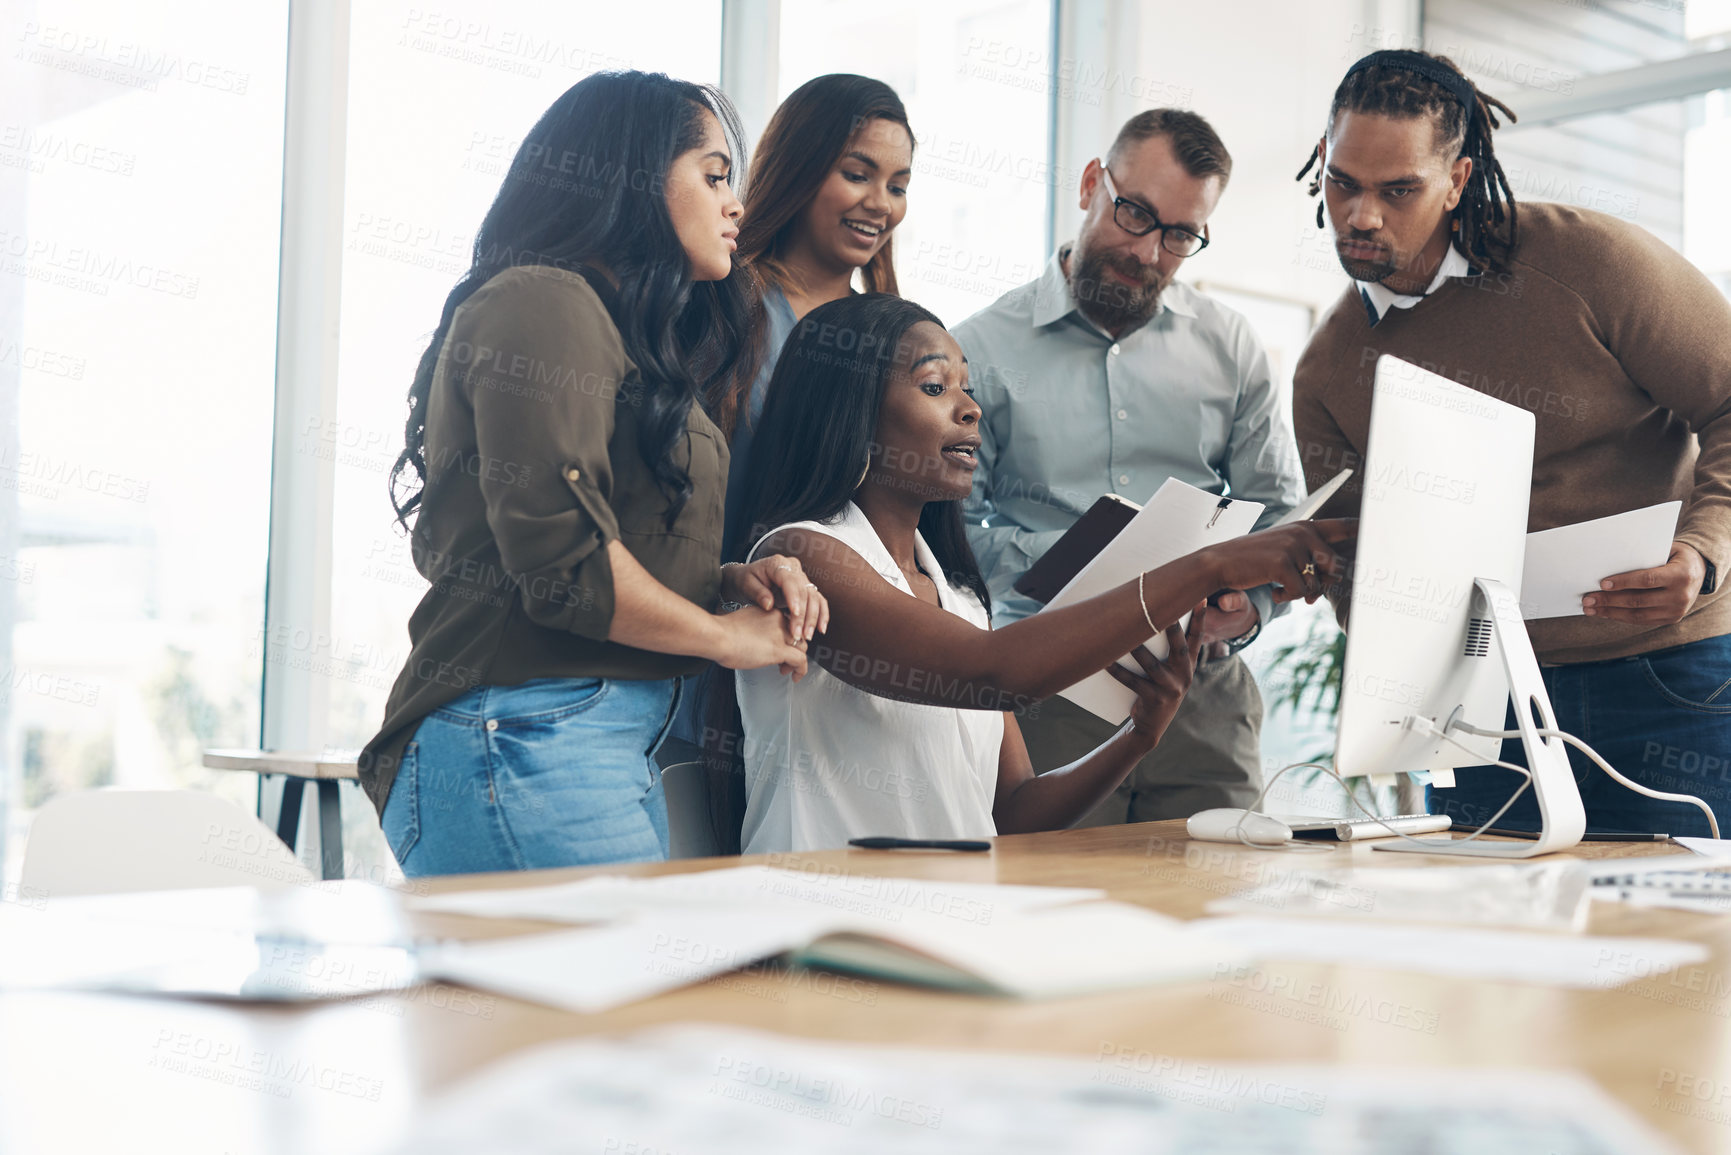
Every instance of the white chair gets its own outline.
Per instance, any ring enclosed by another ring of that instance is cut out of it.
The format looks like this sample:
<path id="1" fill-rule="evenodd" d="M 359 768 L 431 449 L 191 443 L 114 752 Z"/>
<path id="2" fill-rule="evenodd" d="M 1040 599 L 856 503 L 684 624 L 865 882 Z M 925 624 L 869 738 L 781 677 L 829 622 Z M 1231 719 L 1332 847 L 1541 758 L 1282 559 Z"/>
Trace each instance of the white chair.
<path id="1" fill-rule="evenodd" d="M 272 830 L 247 811 L 211 794 L 185 790 L 140 791 L 108 789 L 61 795 L 44 804 L 33 821 L 25 850 L 21 884 L 49 897 L 241 885 L 270 889 L 309 885 L 316 880 Z"/>
<path id="2" fill-rule="evenodd" d="M 676 763 L 662 768 L 661 773 L 668 815 L 669 841 L 669 859 L 714 857 L 721 854 L 711 821 L 708 782 L 704 764 L 701 760 Z"/>
<path id="3" fill-rule="evenodd" d="M 254 773 L 261 776 L 275 774 L 285 776 L 276 832 L 292 852 L 297 849 L 302 804 L 309 785 L 316 785 L 315 811 L 319 839 L 322 875 L 326 880 L 344 877 L 344 866 L 339 783 L 343 780 L 358 780 L 355 754 L 342 752 L 309 753 L 234 749 L 216 749 L 203 752 L 203 765 L 208 768 Z"/>

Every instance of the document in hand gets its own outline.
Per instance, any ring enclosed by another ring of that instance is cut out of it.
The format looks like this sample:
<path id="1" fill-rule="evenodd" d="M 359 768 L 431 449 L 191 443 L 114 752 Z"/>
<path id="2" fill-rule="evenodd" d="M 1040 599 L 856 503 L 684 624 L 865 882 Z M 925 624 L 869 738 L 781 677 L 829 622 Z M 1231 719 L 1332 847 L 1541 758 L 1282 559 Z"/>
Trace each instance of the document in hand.
<path id="1" fill-rule="evenodd" d="M 1520 603 L 1524 620 L 1583 615 L 1582 595 L 1598 590 L 1601 579 L 1617 574 L 1666 564 L 1682 503 L 1673 501 L 1614 515 L 1527 534 Z"/>
<path id="2" fill-rule="evenodd" d="M 1223 498 L 1174 479 L 1167 480 L 1130 523 L 1040 612 L 1050 612 L 1098 595 L 1136 578 L 1139 573 L 1165 565 L 1204 547 L 1236 538 L 1250 532 L 1264 508 L 1261 503 Z M 1064 697 L 1108 721 L 1119 724 L 1129 717 L 1135 694 L 1101 671 L 1060 692 Z M 1163 636 L 1157 635 L 1146 644 L 1157 657 L 1165 658 L 1167 650 Z M 1141 670 L 1127 655 L 1119 664 L 1137 673 Z M 1188 613 L 1180 622 L 1188 624 Z"/>

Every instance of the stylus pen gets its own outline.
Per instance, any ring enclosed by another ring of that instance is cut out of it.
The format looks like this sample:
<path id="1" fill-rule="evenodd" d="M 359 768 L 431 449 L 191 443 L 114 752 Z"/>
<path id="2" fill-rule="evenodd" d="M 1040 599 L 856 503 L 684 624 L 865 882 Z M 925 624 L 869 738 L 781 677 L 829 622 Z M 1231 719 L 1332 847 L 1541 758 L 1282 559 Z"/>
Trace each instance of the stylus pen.
<path id="1" fill-rule="evenodd" d="M 850 839 L 848 845 L 868 849 L 928 849 L 982 852 L 991 850 L 990 842 L 977 840 L 933 840 L 911 839 L 885 836 Z"/>
<path id="2" fill-rule="evenodd" d="M 1660 842 L 1667 841 L 1671 838 L 1670 834 L 1642 832 L 1590 832 L 1582 835 L 1582 841 L 1593 842 L 1597 841 L 1612 842 Z M 1491 828 L 1481 832 L 1485 834 L 1534 840 L 1540 836 L 1535 832 L 1510 829 Z"/>

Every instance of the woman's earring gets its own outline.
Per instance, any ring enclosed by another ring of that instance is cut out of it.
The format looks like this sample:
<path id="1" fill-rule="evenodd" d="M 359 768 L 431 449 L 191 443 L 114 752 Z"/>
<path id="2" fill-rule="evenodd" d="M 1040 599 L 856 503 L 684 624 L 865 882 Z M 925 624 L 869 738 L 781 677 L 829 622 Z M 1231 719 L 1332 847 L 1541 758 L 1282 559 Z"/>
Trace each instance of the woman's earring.
<path id="1" fill-rule="evenodd" d="M 866 462 L 858 481 L 855 486 L 855 490 L 863 487 L 869 474 L 871 462 L 869 451 L 868 452 Z"/>

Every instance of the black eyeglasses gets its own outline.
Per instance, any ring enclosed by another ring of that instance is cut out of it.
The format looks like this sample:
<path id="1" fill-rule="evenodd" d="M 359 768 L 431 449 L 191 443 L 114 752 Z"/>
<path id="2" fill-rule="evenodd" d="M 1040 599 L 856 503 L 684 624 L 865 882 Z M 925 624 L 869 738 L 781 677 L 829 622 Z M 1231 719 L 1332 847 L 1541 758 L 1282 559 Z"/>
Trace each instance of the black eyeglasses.
<path id="1" fill-rule="evenodd" d="M 1161 231 L 1161 247 L 1180 258 L 1194 256 L 1209 244 L 1209 239 L 1181 226 L 1163 224 L 1152 210 L 1118 195 L 1108 170 L 1102 164 L 1101 171 L 1106 190 L 1113 199 L 1115 223 L 1126 232 L 1139 237 L 1157 230 Z"/>

